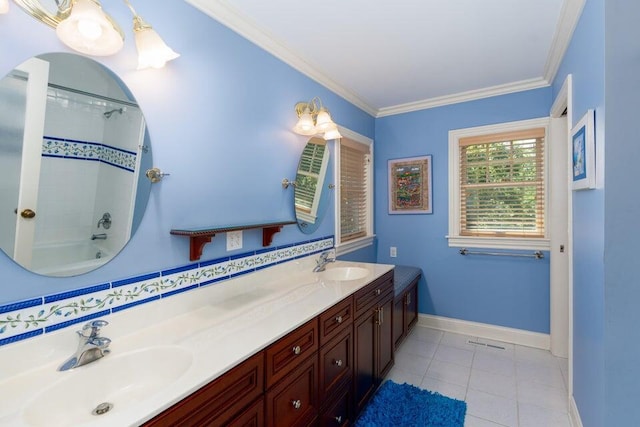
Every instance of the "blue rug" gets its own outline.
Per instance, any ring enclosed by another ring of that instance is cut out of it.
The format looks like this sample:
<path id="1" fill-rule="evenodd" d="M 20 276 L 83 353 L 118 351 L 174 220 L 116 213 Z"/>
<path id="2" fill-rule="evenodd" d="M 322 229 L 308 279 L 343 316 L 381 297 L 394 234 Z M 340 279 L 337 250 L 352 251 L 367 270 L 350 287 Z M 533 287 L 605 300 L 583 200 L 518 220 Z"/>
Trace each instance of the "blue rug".
<path id="1" fill-rule="evenodd" d="M 398 384 L 387 380 L 377 391 L 356 422 L 355 427 L 463 427 L 466 410 L 466 402 L 454 399 L 407 384 Z"/>

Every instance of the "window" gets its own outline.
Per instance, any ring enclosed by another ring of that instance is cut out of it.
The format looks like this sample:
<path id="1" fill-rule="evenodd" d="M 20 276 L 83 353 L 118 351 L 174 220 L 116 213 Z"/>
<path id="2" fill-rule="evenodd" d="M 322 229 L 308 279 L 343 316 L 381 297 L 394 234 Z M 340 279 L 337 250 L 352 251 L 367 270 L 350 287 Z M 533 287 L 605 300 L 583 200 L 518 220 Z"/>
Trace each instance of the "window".
<path id="1" fill-rule="evenodd" d="M 339 185 L 337 190 L 336 217 L 336 250 L 339 255 L 370 245 L 373 239 L 373 232 L 372 175 L 373 165 L 372 140 L 344 129 L 339 128 L 343 137 L 336 146 L 338 164 L 336 168 Z"/>
<path id="2" fill-rule="evenodd" d="M 450 192 L 452 196 L 450 203 L 449 246 L 489 247 L 521 249 L 548 249 L 547 228 L 546 140 L 547 119 L 541 119 L 461 130 L 451 131 L 449 144 L 450 166 Z"/>

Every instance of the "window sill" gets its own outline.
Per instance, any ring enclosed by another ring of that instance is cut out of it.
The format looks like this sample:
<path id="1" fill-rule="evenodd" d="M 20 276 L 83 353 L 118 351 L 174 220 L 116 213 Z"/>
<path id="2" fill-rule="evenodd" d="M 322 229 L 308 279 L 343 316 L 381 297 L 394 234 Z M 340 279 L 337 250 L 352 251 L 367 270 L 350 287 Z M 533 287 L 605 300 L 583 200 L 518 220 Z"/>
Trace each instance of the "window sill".
<path id="1" fill-rule="evenodd" d="M 340 256 L 372 245 L 375 235 L 364 237 L 345 243 L 341 244 L 336 244 L 335 248 L 336 256 Z"/>
<path id="2" fill-rule="evenodd" d="M 448 240 L 448 247 L 473 248 L 504 249 L 525 250 L 550 250 L 550 240 L 548 239 L 505 238 L 496 238 L 463 236 L 446 236 Z"/>

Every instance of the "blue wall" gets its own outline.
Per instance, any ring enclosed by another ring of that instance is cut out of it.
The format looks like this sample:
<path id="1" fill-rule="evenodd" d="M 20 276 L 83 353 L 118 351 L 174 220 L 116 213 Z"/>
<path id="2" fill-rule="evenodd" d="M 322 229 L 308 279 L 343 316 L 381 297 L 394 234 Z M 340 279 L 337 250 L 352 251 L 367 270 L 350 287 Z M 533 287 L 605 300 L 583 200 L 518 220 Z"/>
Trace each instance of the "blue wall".
<path id="1" fill-rule="evenodd" d="M 605 192 L 602 186 L 602 157 L 598 158 L 599 189 L 573 192 L 573 271 L 574 275 L 573 290 L 573 311 L 574 397 L 585 427 L 609 425 L 604 420 L 604 361 L 605 355 L 604 328 L 604 240 Z M 573 127 L 589 109 L 596 109 L 596 137 L 597 151 L 601 154 L 605 138 L 604 41 L 605 37 L 604 0 L 588 0 L 553 85 L 555 97 L 570 72 L 573 77 Z"/>
<path id="2" fill-rule="evenodd" d="M 138 0 L 135 5 L 137 10 L 181 56 L 161 70 L 136 71 L 137 61 L 130 23 L 131 15 L 123 3 L 106 4 L 104 8 L 122 24 L 127 37 L 124 50 L 116 56 L 96 59 L 120 75 L 137 99 L 145 115 L 152 143 L 154 164 L 172 175 L 153 187 L 146 213 L 137 232 L 128 245 L 114 261 L 91 273 L 73 278 L 56 279 L 42 277 L 24 270 L 3 254 L 0 254 L 1 303 L 29 296 L 37 296 L 188 264 L 188 239 L 168 234 L 170 229 L 193 226 L 213 226 L 293 219 L 293 191 L 281 189 L 280 180 L 293 177 L 306 139 L 290 131 L 296 121 L 294 104 L 319 95 L 339 124 L 370 138 L 374 136 L 374 121 L 372 117 L 234 33 L 181 0 L 164 0 L 160 8 L 155 0 Z M 0 16 L 0 75 L 4 75 L 24 60 L 41 53 L 56 51 L 69 51 L 57 38 L 53 30 L 39 23 L 12 4 L 10 14 Z M 334 234 L 333 202 L 320 228 L 311 237 L 301 234 L 295 226 L 287 226 L 274 237 L 274 246 Z M 204 248 L 203 259 L 213 259 L 226 254 L 225 237 L 220 235 Z M 244 248 L 238 252 L 261 248 L 261 232 L 248 230 L 244 235 Z"/>
<path id="3" fill-rule="evenodd" d="M 604 212 L 605 220 L 604 258 L 605 270 L 605 313 L 604 320 L 605 338 L 604 342 L 605 354 L 604 386 L 605 406 L 604 418 L 607 425 L 640 425 L 640 407 L 638 403 L 638 382 L 640 378 L 640 343 L 637 338 L 640 319 L 640 270 L 638 266 L 638 242 L 640 238 L 640 230 L 637 225 L 640 214 L 640 199 L 637 188 L 637 164 L 640 157 L 640 132 L 637 124 L 640 113 L 640 28 L 637 23 L 640 13 L 640 2 L 624 0 L 607 0 L 605 8 L 606 43 L 605 47 L 606 165 L 605 179 L 607 187 Z"/>
<path id="4" fill-rule="evenodd" d="M 458 254 L 458 248 L 449 248 L 445 237 L 448 233 L 448 132 L 451 130 L 548 116 L 552 100 L 550 88 L 533 90 L 376 119 L 375 164 L 375 212 L 379 262 L 419 266 L 423 270 L 424 278 L 419 288 L 419 312 L 424 313 L 545 333 L 549 333 L 549 261 L 500 257 L 464 257 Z M 388 195 L 387 160 L 429 154 L 433 155 L 433 215 L 388 215 Z M 389 246 L 397 247 L 397 258 L 389 258 Z"/>

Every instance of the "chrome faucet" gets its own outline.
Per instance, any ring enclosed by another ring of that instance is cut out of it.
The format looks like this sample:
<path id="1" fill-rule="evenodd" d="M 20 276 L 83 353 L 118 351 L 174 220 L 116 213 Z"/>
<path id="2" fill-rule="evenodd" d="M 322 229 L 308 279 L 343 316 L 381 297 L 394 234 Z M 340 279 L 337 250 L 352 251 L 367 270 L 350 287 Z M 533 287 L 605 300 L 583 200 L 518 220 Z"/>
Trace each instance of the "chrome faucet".
<path id="1" fill-rule="evenodd" d="M 107 234 L 105 233 L 102 233 L 98 234 L 92 234 L 91 239 L 92 240 L 106 240 L 107 238 Z"/>
<path id="2" fill-rule="evenodd" d="M 317 261 L 316 260 L 317 265 L 316 266 L 313 270 L 313 272 L 320 272 L 324 271 L 327 264 L 331 262 L 335 262 L 336 261 L 335 257 L 333 258 L 329 258 L 330 252 L 331 251 L 327 251 L 322 253 L 321 253 Z"/>
<path id="3" fill-rule="evenodd" d="M 108 338 L 99 336 L 101 328 L 109 324 L 103 320 L 94 320 L 84 325 L 81 331 L 77 331 L 80 340 L 76 352 L 57 369 L 60 371 L 64 371 L 78 367 L 95 361 L 103 357 L 111 351 L 107 348 L 112 341 Z"/>

